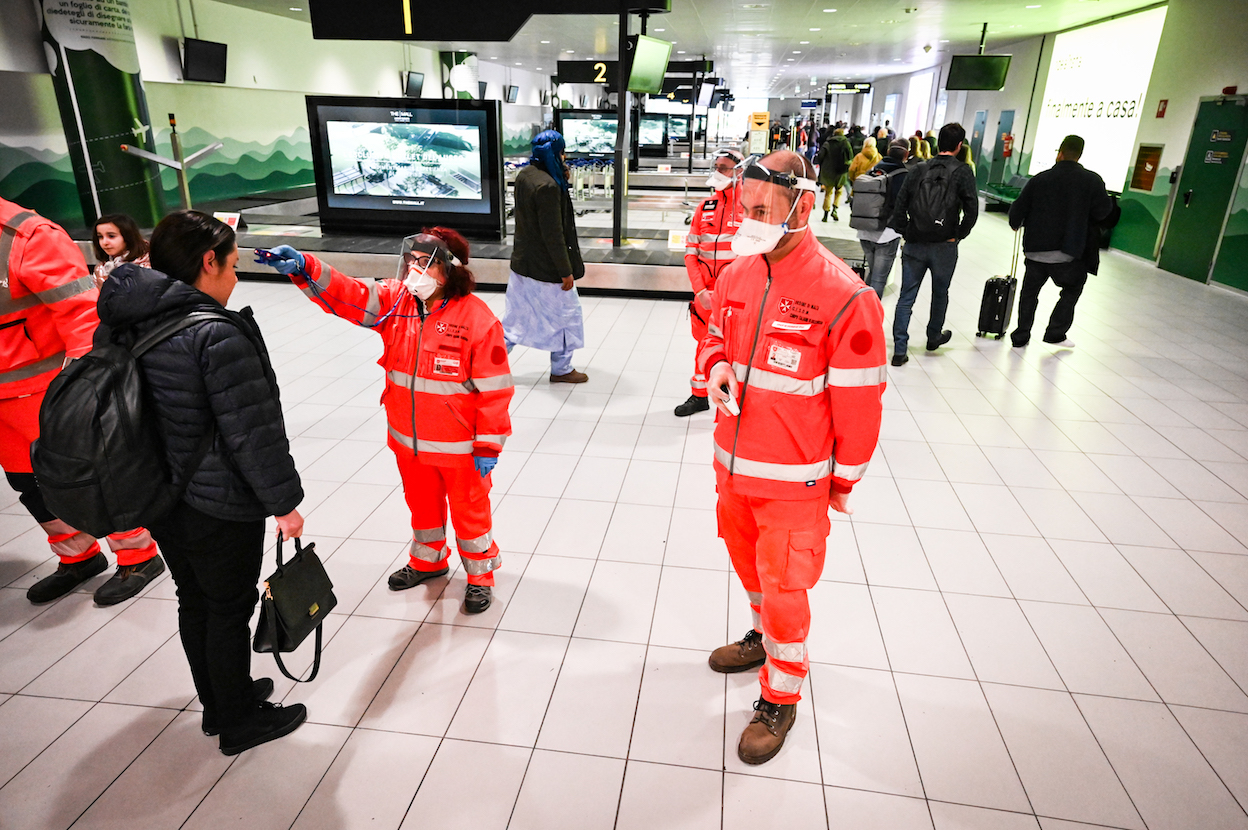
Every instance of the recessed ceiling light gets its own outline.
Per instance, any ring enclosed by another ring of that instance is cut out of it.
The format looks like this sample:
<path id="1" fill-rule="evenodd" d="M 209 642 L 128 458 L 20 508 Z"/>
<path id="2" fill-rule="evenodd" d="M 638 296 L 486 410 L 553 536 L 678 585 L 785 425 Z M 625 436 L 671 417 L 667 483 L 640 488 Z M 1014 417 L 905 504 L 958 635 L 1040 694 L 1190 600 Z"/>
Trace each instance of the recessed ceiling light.
<path id="1" fill-rule="evenodd" d="M 656 32 L 661 33 L 666 31 L 665 28 L 658 28 L 654 30 Z"/>
<path id="2" fill-rule="evenodd" d="M 523 64 L 520 62 L 516 62 L 515 64 L 516 66 L 520 66 Z"/>
<path id="3" fill-rule="evenodd" d="M 677 50 L 677 54 L 686 54 L 686 51 L 684 50 Z"/>
<path id="4" fill-rule="evenodd" d="M 790 58 L 786 60 L 789 62 L 792 62 L 796 59 Z"/>
<path id="5" fill-rule="evenodd" d="M 574 50 L 566 50 L 566 53 L 569 54 L 573 54 L 575 53 Z"/>
<path id="6" fill-rule="evenodd" d="M 543 44 L 548 44 L 551 42 L 548 40 L 541 40 L 540 43 Z"/>
<path id="7" fill-rule="evenodd" d="M 808 30 L 812 32 L 817 32 L 821 31 L 821 29 L 816 27 L 813 27 Z"/>
<path id="8" fill-rule="evenodd" d="M 811 42 L 807 41 L 801 41 L 800 40 L 799 45 L 807 45 Z"/>
<path id="9" fill-rule="evenodd" d="M 1029 5 L 1025 6 L 1025 8 L 1030 9 L 1034 9 L 1041 8 L 1041 5 L 1037 4 L 1033 5 Z"/>
<path id="10" fill-rule="evenodd" d="M 801 50 L 794 50 L 793 49 L 792 54 L 801 54 Z"/>
<path id="11" fill-rule="evenodd" d="M 941 43 L 948 43 L 951 41 L 946 39 L 945 39 L 938 41 Z"/>
<path id="12" fill-rule="evenodd" d="M 829 8 L 827 9 L 823 9 L 824 14 L 825 13 L 833 13 L 837 12 L 837 9 L 833 8 Z"/>
<path id="13" fill-rule="evenodd" d="M 303 9 L 299 7 L 289 7 L 289 10 L 293 12 L 299 12 L 303 11 Z"/>

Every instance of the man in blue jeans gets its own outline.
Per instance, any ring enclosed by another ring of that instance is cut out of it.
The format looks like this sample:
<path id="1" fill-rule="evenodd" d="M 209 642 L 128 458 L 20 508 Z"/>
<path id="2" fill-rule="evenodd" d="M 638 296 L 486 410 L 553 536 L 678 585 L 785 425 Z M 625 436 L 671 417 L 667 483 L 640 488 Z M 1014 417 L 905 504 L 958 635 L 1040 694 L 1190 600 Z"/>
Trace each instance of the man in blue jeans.
<path id="1" fill-rule="evenodd" d="M 978 198 L 973 170 L 955 157 L 965 139 L 965 130 L 959 123 L 949 123 L 940 128 L 937 143 L 938 157 L 916 167 L 905 179 L 888 226 L 902 234 L 905 242 L 902 252 L 902 282 L 894 320 L 894 351 L 891 363 L 895 368 L 907 363 L 908 329 L 913 306 L 926 273 L 930 270 L 932 275 L 931 311 L 927 327 L 927 351 L 934 351 L 951 339 L 952 332 L 943 328 L 948 304 L 948 293 L 957 261 L 959 241 L 968 236 L 978 217 Z"/>

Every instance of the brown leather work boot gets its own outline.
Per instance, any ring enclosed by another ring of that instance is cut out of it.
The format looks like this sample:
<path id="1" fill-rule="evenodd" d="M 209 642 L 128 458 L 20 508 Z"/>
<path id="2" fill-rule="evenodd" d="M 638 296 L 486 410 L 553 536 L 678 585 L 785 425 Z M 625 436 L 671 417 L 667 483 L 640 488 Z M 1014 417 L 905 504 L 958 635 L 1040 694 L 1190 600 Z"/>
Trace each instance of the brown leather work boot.
<path id="1" fill-rule="evenodd" d="M 762 640 L 762 634 L 752 628 L 742 640 L 715 649 L 709 657 L 709 665 L 714 671 L 722 673 L 736 673 L 758 668 L 763 665 L 766 657 Z"/>
<path id="2" fill-rule="evenodd" d="M 796 704 L 775 704 L 761 698 L 754 704 L 755 714 L 752 720 L 742 733 L 738 748 L 738 757 L 743 762 L 750 765 L 757 765 L 765 763 L 775 756 L 782 747 L 789 731 L 795 723 L 796 711 Z"/>

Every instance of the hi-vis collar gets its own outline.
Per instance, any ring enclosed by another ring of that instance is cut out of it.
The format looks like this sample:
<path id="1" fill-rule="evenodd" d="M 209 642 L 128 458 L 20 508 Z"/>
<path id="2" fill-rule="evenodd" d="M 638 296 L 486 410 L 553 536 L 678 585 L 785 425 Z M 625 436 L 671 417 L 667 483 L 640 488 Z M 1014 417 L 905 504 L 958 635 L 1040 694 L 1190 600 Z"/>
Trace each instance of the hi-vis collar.
<path id="1" fill-rule="evenodd" d="M 765 167 L 755 161 L 746 165 L 742 177 L 768 182 L 786 188 L 817 193 L 818 185 L 814 180 L 797 176 L 791 173 L 775 171 Z"/>

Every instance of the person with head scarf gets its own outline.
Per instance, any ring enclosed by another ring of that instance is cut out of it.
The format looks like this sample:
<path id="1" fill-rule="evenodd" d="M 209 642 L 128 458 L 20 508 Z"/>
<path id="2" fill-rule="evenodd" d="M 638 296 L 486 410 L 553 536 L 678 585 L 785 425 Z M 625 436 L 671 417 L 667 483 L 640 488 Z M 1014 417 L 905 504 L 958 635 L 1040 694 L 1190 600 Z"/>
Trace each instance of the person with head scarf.
<path id="1" fill-rule="evenodd" d="M 585 274 L 577 237 L 574 211 L 570 197 L 563 136 L 555 130 L 545 130 L 533 138 L 531 162 L 518 173 L 515 183 L 515 229 L 503 324 L 507 349 L 520 345 L 551 352 L 550 383 L 582 383 L 588 381 L 587 375 L 572 368 L 572 351 L 584 346 L 583 316 L 574 282 Z"/>

